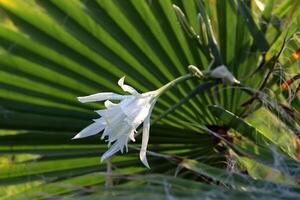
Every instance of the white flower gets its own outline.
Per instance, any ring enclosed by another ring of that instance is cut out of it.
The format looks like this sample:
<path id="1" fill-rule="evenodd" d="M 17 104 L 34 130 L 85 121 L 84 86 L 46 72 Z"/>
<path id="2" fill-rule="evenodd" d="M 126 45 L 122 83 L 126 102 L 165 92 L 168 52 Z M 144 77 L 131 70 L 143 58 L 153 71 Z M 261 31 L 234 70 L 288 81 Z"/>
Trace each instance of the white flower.
<path id="1" fill-rule="evenodd" d="M 146 151 L 149 138 L 150 120 L 151 112 L 157 99 L 155 97 L 156 92 L 154 91 L 141 94 L 139 93 L 132 87 L 124 84 L 125 77 L 123 77 L 118 81 L 118 85 L 126 92 L 128 92 L 132 95 L 121 95 L 109 92 L 99 93 L 84 97 L 78 97 L 78 99 L 81 103 L 100 101 L 105 101 L 105 105 L 106 109 L 95 111 L 102 117 L 96 120 L 90 125 L 77 134 L 73 139 L 81 138 L 93 135 L 103 131 L 101 139 L 107 137 L 108 145 L 111 148 L 106 152 L 105 152 L 101 158 L 101 162 L 105 159 L 120 151 L 123 153 L 125 147 L 127 153 L 128 150 L 127 144 L 130 140 L 135 141 L 134 137 L 136 130 L 143 121 L 143 133 L 142 146 L 140 152 L 140 159 L 146 167 L 150 168 L 146 158 Z M 117 105 L 108 100 L 121 100 Z"/>
<path id="2" fill-rule="evenodd" d="M 227 68 L 225 65 L 220 65 L 222 66 L 219 66 L 211 71 L 210 76 L 214 78 L 217 78 L 222 79 L 223 83 L 236 84 L 234 83 L 239 84 L 240 84 L 240 81 L 237 80 Z"/>

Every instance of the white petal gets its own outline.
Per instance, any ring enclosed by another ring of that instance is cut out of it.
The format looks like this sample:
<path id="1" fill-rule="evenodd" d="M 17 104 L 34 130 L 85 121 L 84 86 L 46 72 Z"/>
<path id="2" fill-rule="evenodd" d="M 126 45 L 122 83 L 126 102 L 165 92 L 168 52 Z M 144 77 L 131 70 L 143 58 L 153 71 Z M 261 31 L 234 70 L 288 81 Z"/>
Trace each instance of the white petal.
<path id="1" fill-rule="evenodd" d="M 82 97 L 78 97 L 78 100 L 83 103 L 99 101 L 104 101 L 109 99 L 112 100 L 121 100 L 127 97 L 125 97 L 125 96 L 117 94 L 110 92 L 102 92 L 104 93 L 99 93 L 87 96 Z"/>
<path id="2" fill-rule="evenodd" d="M 104 162 L 102 161 L 110 157 L 114 154 L 116 153 L 123 148 L 118 142 L 115 142 L 110 148 L 110 149 L 103 154 L 101 158 L 101 162 Z"/>
<path id="3" fill-rule="evenodd" d="M 147 96 L 149 97 L 144 97 L 142 98 L 136 97 L 131 103 L 127 105 L 125 104 L 121 105 L 121 108 L 124 114 L 125 114 L 135 127 L 136 127 L 142 123 L 148 114 L 151 106 L 150 103 L 152 96 Z"/>
<path id="4" fill-rule="evenodd" d="M 103 114 L 102 117 L 105 121 L 108 127 L 111 127 L 118 126 L 122 125 L 126 118 L 126 115 L 124 114 L 119 106 L 115 106 L 117 107 L 111 109 L 107 109 L 106 112 L 101 113 Z"/>
<path id="5" fill-rule="evenodd" d="M 118 105 L 119 104 L 112 103 L 111 101 L 107 100 L 104 102 L 105 107 L 107 108 L 111 108 Z"/>
<path id="6" fill-rule="evenodd" d="M 93 123 L 85 128 L 72 138 L 73 139 L 83 138 L 86 137 L 97 134 L 98 133 L 102 131 L 105 127 L 105 121 L 104 123 L 102 119 L 98 120 Z"/>
<path id="7" fill-rule="evenodd" d="M 125 76 L 123 77 L 118 81 L 118 85 L 124 90 L 122 91 L 128 92 L 133 95 L 138 95 L 139 93 L 132 87 L 128 85 L 125 85 L 124 82 Z"/>
<path id="8" fill-rule="evenodd" d="M 146 155 L 147 147 L 149 139 L 150 121 L 150 119 L 151 113 L 153 109 L 156 102 L 155 100 L 151 106 L 149 113 L 145 120 L 143 124 L 143 131 L 142 140 L 142 144 L 140 152 L 140 159 L 145 166 L 150 169 L 150 167 L 147 160 Z"/>
<path id="9" fill-rule="evenodd" d="M 120 122 L 122 123 L 114 124 L 109 124 L 103 133 L 103 135 L 102 137 L 108 136 L 108 140 L 111 144 L 112 143 L 117 140 L 120 140 L 121 136 L 129 132 L 130 128 L 129 130 L 128 126 L 124 126 L 124 123 Z"/>
<path id="10" fill-rule="evenodd" d="M 104 125 L 106 125 L 106 123 L 104 119 L 102 118 L 96 118 L 98 119 L 93 119 L 94 122 L 99 122 Z"/>
<path id="11" fill-rule="evenodd" d="M 101 116 L 105 115 L 107 113 L 107 109 L 102 109 L 100 110 L 96 110 L 95 112 Z M 95 120 L 94 119 L 94 121 L 95 121 Z"/>
<path id="12" fill-rule="evenodd" d="M 129 135 L 129 139 L 134 142 L 135 142 L 135 137 L 134 139 L 135 134 L 137 131 L 136 130 L 132 130 Z"/>
<path id="13" fill-rule="evenodd" d="M 138 127 L 146 118 L 149 115 L 150 111 L 150 105 L 145 106 L 143 109 L 140 110 L 140 111 L 135 117 L 132 122 L 132 124 L 134 127 Z"/>
<path id="14" fill-rule="evenodd" d="M 147 160 L 146 155 L 147 148 L 149 137 L 150 123 L 148 119 L 148 116 L 144 122 L 143 128 L 142 143 L 142 144 L 140 152 L 140 159 L 145 166 L 150 169 L 150 167 Z"/>
<path id="15" fill-rule="evenodd" d="M 106 101 L 105 102 L 105 107 L 106 105 L 107 109 L 96 110 L 95 112 L 101 116 L 104 117 L 102 116 L 111 115 L 115 115 L 119 114 L 121 110 L 120 106 L 117 105 L 119 104 L 115 104 L 111 102 L 108 100 Z"/>

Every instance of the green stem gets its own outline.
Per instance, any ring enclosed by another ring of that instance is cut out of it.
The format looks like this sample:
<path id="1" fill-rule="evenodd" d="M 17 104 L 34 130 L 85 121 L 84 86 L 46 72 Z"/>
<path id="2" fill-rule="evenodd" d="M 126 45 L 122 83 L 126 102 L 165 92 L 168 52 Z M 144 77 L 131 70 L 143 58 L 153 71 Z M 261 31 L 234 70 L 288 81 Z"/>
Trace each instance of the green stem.
<path id="1" fill-rule="evenodd" d="M 179 83 L 192 78 L 195 76 L 191 74 L 187 74 L 182 76 L 181 76 L 171 81 L 162 87 L 155 91 L 156 95 L 154 96 L 158 98 L 159 97 L 165 92 L 173 87 Z"/>
<path id="2" fill-rule="evenodd" d="M 185 74 L 187 75 L 183 75 L 171 81 L 165 85 L 158 89 L 154 91 L 151 91 L 152 94 L 154 94 L 154 99 L 158 99 L 162 94 L 173 87 L 179 83 L 192 78 L 197 76 L 193 74 Z M 136 132 L 135 137 L 139 135 L 141 133 L 142 129 L 139 129 L 137 133 Z M 151 126 L 153 123 L 152 121 Z M 156 122 L 155 120 L 154 122 Z"/>

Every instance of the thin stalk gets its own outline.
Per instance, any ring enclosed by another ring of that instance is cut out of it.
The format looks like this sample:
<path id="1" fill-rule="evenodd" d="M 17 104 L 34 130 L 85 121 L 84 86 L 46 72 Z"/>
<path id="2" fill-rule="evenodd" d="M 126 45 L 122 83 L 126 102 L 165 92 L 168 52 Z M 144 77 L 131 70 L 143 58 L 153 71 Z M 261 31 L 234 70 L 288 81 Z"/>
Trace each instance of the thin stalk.
<path id="1" fill-rule="evenodd" d="M 155 91 L 155 97 L 157 98 L 159 97 L 168 90 L 170 89 L 179 83 L 192 78 L 195 76 L 191 74 L 187 74 L 182 76 L 181 76 L 171 81 L 162 87 Z"/>
<path id="2" fill-rule="evenodd" d="M 106 174 L 105 187 L 111 187 L 113 186 L 113 182 L 112 169 L 112 162 L 111 158 L 108 158 L 107 165 L 107 170 Z"/>

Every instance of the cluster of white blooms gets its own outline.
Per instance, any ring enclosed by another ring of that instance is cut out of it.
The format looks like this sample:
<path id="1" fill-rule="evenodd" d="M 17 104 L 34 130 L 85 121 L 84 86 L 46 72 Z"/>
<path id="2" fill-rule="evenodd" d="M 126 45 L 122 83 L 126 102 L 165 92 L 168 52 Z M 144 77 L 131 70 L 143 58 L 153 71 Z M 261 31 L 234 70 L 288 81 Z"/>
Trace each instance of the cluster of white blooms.
<path id="1" fill-rule="evenodd" d="M 143 133 L 142 146 L 140 152 L 140 158 L 145 166 L 149 167 L 146 157 L 146 150 L 149 138 L 150 120 L 150 116 L 156 100 L 154 91 L 141 94 L 129 85 L 125 85 L 124 82 L 125 76 L 118 81 L 118 85 L 126 92 L 128 92 L 132 95 L 121 95 L 109 92 L 100 93 L 84 97 L 78 97 L 78 99 L 81 103 L 100 101 L 105 101 L 105 105 L 106 109 L 95 111 L 101 116 L 99 119 L 95 119 L 93 123 L 77 134 L 73 139 L 81 138 L 93 135 L 103 131 L 101 139 L 107 138 L 108 145 L 111 146 L 107 152 L 101 157 L 101 161 L 111 156 L 120 150 L 123 154 L 124 148 L 128 151 L 127 145 L 130 140 L 135 141 L 134 136 L 138 127 L 144 122 L 143 127 Z M 119 104 L 114 104 L 109 100 L 120 100 Z"/>
<path id="2" fill-rule="evenodd" d="M 110 92 L 105 92 L 83 97 L 78 97 L 78 100 L 83 103 L 99 101 L 105 101 L 105 105 L 106 109 L 96 111 L 100 116 L 100 118 L 94 120 L 94 122 L 78 133 L 73 139 L 76 139 L 86 137 L 97 134 L 103 131 L 101 139 L 105 139 L 108 142 L 109 150 L 102 155 L 101 162 L 119 151 L 123 152 L 125 147 L 126 153 L 128 150 L 128 141 L 135 141 L 135 134 L 138 127 L 143 123 L 143 130 L 142 143 L 140 153 L 140 159 L 146 167 L 150 168 L 146 158 L 147 145 L 149 140 L 150 116 L 153 108 L 160 94 L 165 91 L 176 83 L 187 79 L 193 76 L 197 77 L 201 79 L 203 76 L 202 72 L 196 67 L 191 65 L 189 68 L 191 74 L 180 77 L 170 82 L 158 90 L 140 94 L 133 87 L 124 84 L 125 77 L 123 77 L 118 81 L 118 85 L 126 92 L 130 93 L 130 95 L 122 95 Z M 225 83 L 235 84 L 235 83 L 239 84 L 239 82 L 228 70 L 224 65 L 222 65 L 208 72 L 210 77 L 220 79 Z M 117 105 L 109 100 L 119 100 Z"/>

